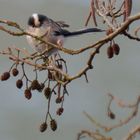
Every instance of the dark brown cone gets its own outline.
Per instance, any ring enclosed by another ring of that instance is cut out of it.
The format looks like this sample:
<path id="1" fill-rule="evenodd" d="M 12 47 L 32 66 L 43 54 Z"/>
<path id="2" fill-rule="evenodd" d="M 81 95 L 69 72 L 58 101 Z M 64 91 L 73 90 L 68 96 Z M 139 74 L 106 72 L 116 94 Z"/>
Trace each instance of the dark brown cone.
<path id="1" fill-rule="evenodd" d="M 120 51 L 120 49 L 119 45 L 115 43 L 115 44 L 112 45 L 113 50 L 116 56 L 117 55 L 118 55 Z"/>
<path id="2" fill-rule="evenodd" d="M 49 99 L 51 95 L 51 91 L 50 87 L 46 87 L 44 91 L 44 94 L 47 99 Z"/>
<path id="3" fill-rule="evenodd" d="M 53 118 L 50 122 L 50 126 L 53 131 L 55 131 L 57 128 L 57 124 L 55 120 Z"/>
<path id="4" fill-rule="evenodd" d="M 31 89 L 34 90 L 38 90 L 40 88 L 40 84 L 39 84 L 38 80 L 33 80 L 31 84 Z"/>
<path id="5" fill-rule="evenodd" d="M 25 98 L 29 99 L 27 100 L 31 99 L 32 95 L 31 91 L 27 88 L 24 92 Z"/>
<path id="6" fill-rule="evenodd" d="M 110 45 L 107 49 L 107 54 L 109 59 L 113 57 L 114 53 L 113 49 Z"/>
<path id="7" fill-rule="evenodd" d="M 63 112 L 64 110 L 64 108 L 60 107 L 62 108 L 58 108 L 58 111 L 57 109 L 56 114 L 60 116 Z"/>
<path id="8" fill-rule="evenodd" d="M 41 124 L 39 130 L 41 131 L 39 132 L 43 132 L 46 131 L 47 127 L 47 123 L 45 122 Z"/>
<path id="9" fill-rule="evenodd" d="M 109 111 L 108 114 L 108 115 L 110 118 L 111 119 L 115 119 L 115 114 L 113 112 Z"/>
<path id="10" fill-rule="evenodd" d="M 38 84 L 38 86 L 37 90 L 40 92 L 42 92 L 42 90 L 43 90 L 45 86 L 44 83 L 40 83 L 42 84 Z"/>
<path id="11" fill-rule="evenodd" d="M 9 79 L 10 77 L 10 73 L 8 72 L 4 72 L 1 76 L 1 81 L 5 81 Z"/>
<path id="12" fill-rule="evenodd" d="M 13 76 L 17 76 L 19 74 L 19 70 L 18 72 L 17 68 L 13 68 L 15 69 L 12 69 L 12 74 Z"/>
<path id="13" fill-rule="evenodd" d="M 21 89 L 23 85 L 23 81 L 20 79 L 16 81 L 16 87 L 20 89 Z"/>
<path id="14" fill-rule="evenodd" d="M 58 104 L 62 102 L 62 98 L 58 97 L 57 97 L 55 101 L 57 104 Z"/>

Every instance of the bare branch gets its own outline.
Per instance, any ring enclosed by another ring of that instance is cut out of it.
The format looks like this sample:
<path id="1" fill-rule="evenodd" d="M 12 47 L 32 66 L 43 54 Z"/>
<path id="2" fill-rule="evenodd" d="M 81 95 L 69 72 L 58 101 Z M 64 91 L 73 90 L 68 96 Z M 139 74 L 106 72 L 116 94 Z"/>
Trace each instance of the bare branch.
<path id="1" fill-rule="evenodd" d="M 116 128 L 121 127 L 126 124 L 130 122 L 137 114 L 138 113 L 138 109 L 140 102 L 140 97 L 138 97 L 136 103 L 135 103 L 132 105 L 128 104 L 130 105 L 126 105 L 122 100 L 117 101 L 119 100 L 112 95 L 110 93 L 109 95 L 111 98 L 108 108 L 108 112 L 111 110 L 110 107 L 113 100 L 117 100 L 116 101 L 119 106 L 127 107 L 133 109 L 130 115 L 123 120 L 120 120 L 118 123 L 111 126 L 102 125 L 102 124 L 98 122 L 94 119 L 89 114 L 85 112 L 84 113 L 88 119 L 98 127 L 102 129 L 107 132 L 109 132 Z"/>
<path id="2" fill-rule="evenodd" d="M 133 128 L 132 129 L 128 134 L 123 140 L 131 140 L 137 135 L 135 134 L 139 134 L 140 132 L 140 125 L 138 125 Z"/>

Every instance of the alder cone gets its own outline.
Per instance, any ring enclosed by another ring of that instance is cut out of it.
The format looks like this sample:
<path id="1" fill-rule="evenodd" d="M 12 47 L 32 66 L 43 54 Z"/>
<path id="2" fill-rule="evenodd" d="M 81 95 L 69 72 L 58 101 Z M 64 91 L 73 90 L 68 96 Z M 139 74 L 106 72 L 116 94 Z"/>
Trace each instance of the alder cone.
<path id="1" fill-rule="evenodd" d="M 33 90 L 37 90 L 40 86 L 39 82 L 37 81 L 39 80 L 33 80 L 31 84 L 31 89 Z"/>
<path id="2" fill-rule="evenodd" d="M 115 44 L 112 45 L 113 51 L 115 55 L 118 55 L 120 51 L 120 49 L 119 45 L 115 43 Z"/>
<path id="3" fill-rule="evenodd" d="M 1 81 L 5 81 L 9 79 L 10 77 L 10 73 L 9 72 L 5 72 L 1 75 L 0 79 L 1 77 Z"/>
<path id="4" fill-rule="evenodd" d="M 18 68 L 14 68 L 13 70 L 12 68 L 12 74 L 13 76 L 17 76 L 19 72 L 17 69 Z"/>
<path id="5" fill-rule="evenodd" d="M 47 99 L 49 99 L 51 95 L 51 91 L 50 87 L 46 87 L 44 91 L 44 94 Z"/>
<path id="6" fill-rule="evenodd" d="M 61 103 L 62 102 L 62 98 L 61 97 L 57 97 L 55 101 L 57 104 Z"/>
<path id="7" fill-rule="evenodd" d="M 57 112 L 55 113 L 60 116 L 63 112 L 64 110 L 65 109 L 61 107 L 62 108 L 58 108 Z"/>
<path id="8" fill-rule="evenodd" d="M 23 81 L 20 79 L 16 81 L 16 87 L 20 89 L 21 89 L 23 85 Z"/>
<path id="9" fill-rule="evenodd" d="M 111 119 L 115 119 L 115 114 L 113 112 L 109 111 L 108 114 L 108 115 L 110 118 Z"/>
<path id="10" fill-rule="evenodd" d="M 27 100 L 31 99 L 32 95 L 31 91 L 28 89 L 27 88 L 24 92 L 25 98 L 29 99 Z"/>
<path id="11" fill-rule="evenodd" d="M 57 128 L 57 124 L 55 120 L 53 118 L 50 122 L 50 126 L 53 131 L 55 131 Z"/>
<path id="12" fill-rule="evenodd" d="M 109 46 L 107 49 L 107 54 L 109 59 L 113 57 L 114 56 L 114 52 L 112 46 Z"/>
<path id="13" fill-rule="evenodd" d="M 46 131 L 47 127 L 47 123 L 45 122 L 40 125 L 40 130 L 39 128 L 40 132 L 42 132 Z"/>

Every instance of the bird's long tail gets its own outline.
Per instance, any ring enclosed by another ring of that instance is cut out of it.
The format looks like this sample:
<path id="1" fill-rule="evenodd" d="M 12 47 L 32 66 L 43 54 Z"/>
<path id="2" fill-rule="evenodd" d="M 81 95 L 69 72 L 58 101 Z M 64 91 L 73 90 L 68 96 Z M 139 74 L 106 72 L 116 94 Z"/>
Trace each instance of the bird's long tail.
<path id="1" fill-rule="evenodd" d="M 63 29 L 59 32 L 56 32 L 55 35 L 64 35 L 62 36 L 67 37 L 79 35 L 87 33 L 98 32 L 102 32 L 106 31 L 98 28 L 88 28 L 86 29 L 79 30 L 77 31 L 71 32 L 67 30 Z"/>

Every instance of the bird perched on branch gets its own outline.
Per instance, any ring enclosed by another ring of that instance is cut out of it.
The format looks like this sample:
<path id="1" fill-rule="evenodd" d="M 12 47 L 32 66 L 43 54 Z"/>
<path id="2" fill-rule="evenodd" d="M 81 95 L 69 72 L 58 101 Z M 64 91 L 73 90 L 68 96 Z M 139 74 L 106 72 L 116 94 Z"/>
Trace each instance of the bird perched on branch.
<path id="1" fill-rule="evenodd" d="M 45 42 L 49 42 L 60 47 L 63 47 L 63 45 L 65 38 L 72 37 L 70 36 L 75 36 L 87 33 L 94 32 L 101 32 L 105 31 L 97 28 L 88 28 L 76 31 L 71 32 L 63 28 L 68 27 L 70 26 L 65 23 L 66 22 L 60 21 L 56 21 L 56 22 L 44 15 L 38 14 L 34 14 L 30 17 L 29 18 L 28 23 L 28 27 L 27 32 L 31 34 L 42 38 Z M 38 52 L 41 53 L 45 51 L 46 51 L 46 56 L 50 56 L 53 54 L 58 52 L 58 49 L 54 47 L 50 46 L 46 43 L 40 41 L 29 35 L 27 35 L 27 40 L 30 45 Z"/>

